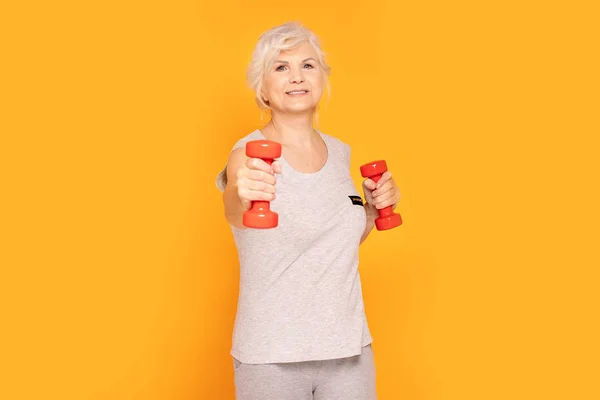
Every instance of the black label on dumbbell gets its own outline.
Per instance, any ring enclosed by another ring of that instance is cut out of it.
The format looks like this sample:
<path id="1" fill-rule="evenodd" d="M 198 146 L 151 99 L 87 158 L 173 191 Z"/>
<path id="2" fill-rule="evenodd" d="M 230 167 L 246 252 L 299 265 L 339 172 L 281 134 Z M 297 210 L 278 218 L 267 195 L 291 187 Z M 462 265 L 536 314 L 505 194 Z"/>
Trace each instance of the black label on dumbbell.
<path id="1" fill-rule="evenodd" d="M 355 196 L 352 195 L 348 196 L 351 200 L 354 205 L 357 205 L 364 206 L 363 203 L 362 198 L 359 196 Z"/>

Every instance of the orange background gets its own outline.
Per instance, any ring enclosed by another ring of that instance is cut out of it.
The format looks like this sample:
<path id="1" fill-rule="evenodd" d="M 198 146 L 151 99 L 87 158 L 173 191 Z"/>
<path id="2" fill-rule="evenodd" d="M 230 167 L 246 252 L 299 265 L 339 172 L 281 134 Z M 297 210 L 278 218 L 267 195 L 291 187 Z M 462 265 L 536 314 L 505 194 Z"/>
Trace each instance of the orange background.
<path id="1" fill-rule="evenodd" d="M 403 195 L 399 208 L 405 225 L 391 232 L 373 232 L 361 249 L 361 269 L 366 309 L 374 339 L 379 393 L 382 400 L 599 399 L 598 203 L 598 13 L 584 2 L 478 2 L 310 1 L 294 3 L 267 0 L 259 2 L 53 2 L 3 5 L 0 17 L 2 49 L 0 151 L 2 197 L 0 274 L 0 399 L 139 400 L 233 399 L 233 371 L 229 351 L 237 297 L 238 273 L 235 248 L 214 180 L 235 140 L 262 124 L 243 76 L 255 42 L 262 31 L 289 20 L 301 20 L 321 37 L 332 71 L 332 98 L 320 111 L 321 129 L 351 144 L 353 172 L 359 187 L 358 165 L 376 158 L 386 158 Z"/>

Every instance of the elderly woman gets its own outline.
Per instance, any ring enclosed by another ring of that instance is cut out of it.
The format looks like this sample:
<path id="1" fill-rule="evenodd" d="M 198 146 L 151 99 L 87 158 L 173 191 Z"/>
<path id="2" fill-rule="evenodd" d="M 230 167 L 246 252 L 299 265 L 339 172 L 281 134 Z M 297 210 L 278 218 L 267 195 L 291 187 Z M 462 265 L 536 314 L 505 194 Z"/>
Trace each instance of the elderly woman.
<path id="1" fill-rule="evenodd" d="M 379 209 L 396 205 L 401 197 L 389 171 L 377 183 L 367 178 L 362 184 L 366 205 L 357 192 L 350 173 L 350 146 L 340 140 L 313 128 L 318 103 L 322 96 L 329 72 L 318 38 L 309 30 L 297 23 L 288 23 L 263 33 L 256 46 L 248 72 L 248 79 L 260 107 L 268 111 L 271 117 L 266 126 L 243 137 L 234 145 L 225 168 L 216 180 L 222 192 L 226 218 L 231 226 L 237 247 L 240 264 L 239 297 L 231 350 L 237 399 L 284 400 L 320 399 L 325 400 L 376 400 L 374 355 L 371 345 L 372 339 L 365 314 L 358 265 L 358 248 L 373 228 Z M 242 214 L 257 200 L 271 201 L 271 208 L 279 214 L 279 225 L 273 229 L 247 229 L 242 223 Z M 261 138 L 282 144 L 282 156 L 270 165 L 261 159 L 247 157 L 244 150 L 247 142 Z"/>

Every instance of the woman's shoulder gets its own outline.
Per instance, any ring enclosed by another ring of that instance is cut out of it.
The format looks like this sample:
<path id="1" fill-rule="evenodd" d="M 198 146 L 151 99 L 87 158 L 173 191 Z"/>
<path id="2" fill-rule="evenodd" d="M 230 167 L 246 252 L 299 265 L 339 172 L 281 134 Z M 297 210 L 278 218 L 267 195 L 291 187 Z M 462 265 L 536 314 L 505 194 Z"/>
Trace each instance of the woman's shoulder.
<path id="1" fill-rule="evenodd" d="M 344 157 L 348 157 L 350 153 L 350 145 L 343 140 L 338 137 L 331 134 L 328 134 L 321 131 L 317 130 L 322 136 L 326 141 L 326 142 L 334 147 L 338 150 L 341 151 L 344 156 Z"/>
<path id="2" fill-rule="evenodd" d="M 338 146 L 343 147 L 349 146 L 349 144 L 339 137 L 337 135 L 329 133 L 325 133 L 319 130 L 317 130 L 325 140 Z"/>

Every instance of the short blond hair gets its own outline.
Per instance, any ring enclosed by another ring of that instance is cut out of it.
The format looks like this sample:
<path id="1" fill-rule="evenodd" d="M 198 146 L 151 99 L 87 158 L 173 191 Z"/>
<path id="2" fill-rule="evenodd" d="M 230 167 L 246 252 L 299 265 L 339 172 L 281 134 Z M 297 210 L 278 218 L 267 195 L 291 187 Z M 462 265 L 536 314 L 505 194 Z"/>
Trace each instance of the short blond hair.
<path id="1" fill-rule="evenodd" d="M 325 73 L 329 95 L 330 91 L 329 83 L 327 79 L 331 69 L 325 61 L 325 54 L 322 49 L 318 37 L 310 30 L 298 22 L 288 22 L 282 25 L 277 26 L 265 32 L 260 36 L 252 55 L 252 58 L 247 71 L 247 81 L 249 85 L 255 93 L 255 99 L 259 107 L 263 110 L 270 109 L 269 105 L 263 100 L 261 93 L 266 72 L 272 67 L 280 52 L 282 51 L 294 49 L 306 41 L 313 47 L 318 57 L 317 61 Z"/>

